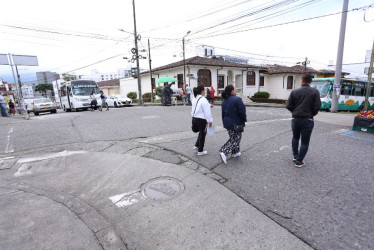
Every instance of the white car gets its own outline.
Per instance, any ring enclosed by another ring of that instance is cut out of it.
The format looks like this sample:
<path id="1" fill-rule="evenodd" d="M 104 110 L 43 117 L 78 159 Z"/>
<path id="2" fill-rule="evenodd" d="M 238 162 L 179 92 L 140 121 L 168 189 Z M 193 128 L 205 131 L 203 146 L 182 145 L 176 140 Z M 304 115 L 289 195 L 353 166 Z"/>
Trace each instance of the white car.
<path id="1" fill-rule="evenodd" d="M 39 99 L 35 99 L 33 102 L 33 110 L 32 110 L 35 116 L 37 116 L 40 114 L 38 113 L 46 112 L 55 113 L 57 112 L 56 107 L 56 105 L 48 98 L 41 98 Z"/>
<path id="2" fill-rule="evenodd" d="M 110 95 L 106 100 L 107 105 L 110 107 L 117 107 L 128 106 L 132 104 L 132 100 L 129 98 L 122 96 Z"/>

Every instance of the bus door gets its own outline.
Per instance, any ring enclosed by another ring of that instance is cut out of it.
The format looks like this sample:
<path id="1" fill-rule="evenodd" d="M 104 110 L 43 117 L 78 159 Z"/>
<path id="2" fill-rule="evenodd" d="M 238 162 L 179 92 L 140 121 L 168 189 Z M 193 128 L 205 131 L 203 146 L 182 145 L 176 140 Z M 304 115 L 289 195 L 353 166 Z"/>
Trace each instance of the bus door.
<path id="1" fill-rule="evenodd" d="M 69 86 L 67 86 L 67 100 L 69 105 L 69 109 L 71 109 L 71 104 L 70 97 L 73 97 L 71 90 L 71 87 Z"/>

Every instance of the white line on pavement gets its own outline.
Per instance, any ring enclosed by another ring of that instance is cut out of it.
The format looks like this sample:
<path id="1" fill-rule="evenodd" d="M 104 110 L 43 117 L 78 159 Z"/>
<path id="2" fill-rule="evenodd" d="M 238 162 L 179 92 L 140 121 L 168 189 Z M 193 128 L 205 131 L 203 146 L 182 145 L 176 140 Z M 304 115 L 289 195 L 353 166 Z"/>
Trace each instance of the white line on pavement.
<path id="1" fill-rule="evenodd" d="M 5 151 L 6 154 L 14 152 L 13 148 L 10 144 L 10 137 L 12 132 L 13 134 L 13 126 L 12 126 L 8 133 L 7 140 L 7 145 Z"/>
<path id="2" fill-rule="evenodd" d="M 37 161 L 49 159 L 54 158 L 67 156 L 77 154 L 82 154 L 88 152 L 86 151 L 68 151 L 66 150 L 61 152 L 49 154 L 42 156 L 26 158 L 18 160 L 18 163 L 25 163 Z"/>
<path id="3" fill-rule="evenodd" d="M 146 199 L 140 190 L 135 190 L 133 191 L 117 195 L 108 198 L 118 207 L 123 207 L 132 205 L 142 201 L 146 200 Z"/>

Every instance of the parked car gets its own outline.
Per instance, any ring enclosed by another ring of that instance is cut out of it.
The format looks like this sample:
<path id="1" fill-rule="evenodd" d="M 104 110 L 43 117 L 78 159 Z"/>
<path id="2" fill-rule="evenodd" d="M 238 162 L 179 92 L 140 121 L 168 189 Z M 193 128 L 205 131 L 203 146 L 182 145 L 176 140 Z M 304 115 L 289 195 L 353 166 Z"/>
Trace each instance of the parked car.
<path id="1" fill-rule="evenodd" d="M 46 112 L 57 113 L 56 106 L 49 98 L 42 98 L 40 99 L 35 99 L 33 102 L 33 111 L 32 111 L 36 116 L 40 114 L 38 113 Z"/>
<path id="2" fill-rule="evenodd" d="M 106 103 L 107 103 L 109 107 L 115 107 L 128 106 L 132 104 L 132 100 L 129 98 L 122 96 L 111 95 L 108 99 L 107 97 Z"/>

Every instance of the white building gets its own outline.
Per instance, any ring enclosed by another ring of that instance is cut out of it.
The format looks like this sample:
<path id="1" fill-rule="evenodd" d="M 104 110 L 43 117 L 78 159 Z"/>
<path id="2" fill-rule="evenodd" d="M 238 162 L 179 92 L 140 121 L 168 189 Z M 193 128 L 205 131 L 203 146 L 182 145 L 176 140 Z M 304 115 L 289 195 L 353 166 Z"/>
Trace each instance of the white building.
<path id="1" fill-rule="evenodd" d="M 90 75 L 77 75 L 77 79 L 80 80 L 92 80 L 96 82 L 106 81 L 115 79 L 119 79 L 129 77 L 131 77 L 131 68 L 118 68 L 116 72 L 102 73 L 95 69 L 92 69 Z"/>
<path id="2" fill-rule="evenodd" d="M 23 98 L 34 98 L 34 94 L 33 87 L 27 84 L 22 84 L 21 89 L 22 94 Z"/>
<path id="3" fill-rule="evenodd" d="M 185 65 L 183 60 L 177 62 L 153 69 L 152 70 L 152 85 L 149 72 L 145 72 L 141 73 L 141 78 L 142 94 L 149 92 L 151 92 L 151 87 L 156 88 L 155 82 L 162 76 L 168 76 L 176 78 L 177 82 L 172 87 L 173 90 L 177 90 L 183 88 L 184 70 L 184 64 L 186 69 L 186 84 L 190 85 L 192 88 L 201 84 L 208 88 L 214 87 L 216 91 L 216 95 L 219 95 L 228 84 L 234 85 L 239 96 L 251 96 L 258 91 L 260 79 L 260 70 L 264 70 L 264 67 L 230 62 L 196 56 L 196 57 L 185 59 Z M 121 95 L 127 95 L 130 91 L 138 92 L 137 78 L 120 79 L 120 91 Z"/>
<path id="4" fill-rule="evenodd" d="M 199 57 L 194 57 L 185 60 L 186 74 L 186 84 L 189 84 L 192 88 L 201 84 L 208 88 L 214 87 L 216 91 L 216 96 L 220 95 L 227 85 L 234 85 L 237 91 L 237 95 L 242 97 L 243 101 L 248 101 L 257 91 L 265 91 L 270 93 L 270 98 L 287 100 L 292 90 L 301 87 L 302 76 L 305 72 L 310 73 L 316 77 L 320 74 L 320 77 L 324 77 L 321 72 L 311 68 L 305 69 L 303 66 L 297 65 L 291 67 L 279 65 L 269 65 L 257 66 L 245 64 L 241 64 L 209 58 Z M 171 86 L 174 91 L 183 88 L 183 81 L 184 65 L 183 60 L 177 62 L 153 69 L 152 70 L 152 86 L 149 72 L 145 72 L 141 73 L 141 80 L 142 94 L 151 92 L 151 87 L 156 88 L 155 82 L 161 77 L 166 76 L 173 77 L 178 80 Z M 130 92 L 138 92 L 138 84 L 137 79 L 132 78 L 120 79 L 120 95 L 126 95 Z"/>

